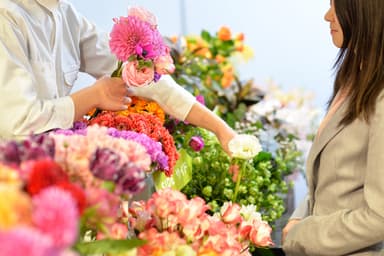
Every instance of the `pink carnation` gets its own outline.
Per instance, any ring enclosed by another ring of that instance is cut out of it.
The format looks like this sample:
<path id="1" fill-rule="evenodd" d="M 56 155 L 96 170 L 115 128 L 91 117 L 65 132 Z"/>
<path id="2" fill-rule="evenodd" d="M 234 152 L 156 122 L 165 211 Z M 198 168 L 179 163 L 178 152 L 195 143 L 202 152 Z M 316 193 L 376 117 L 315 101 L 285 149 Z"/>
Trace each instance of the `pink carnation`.
<path id="1" fill-rule="evenodd" d="M 26 227 L 22 227 L 4 231 L 0 231 L 0 256 L 19 255 L 38 256 L 59 255 L 53 251 L 52 240 L 37 230 L 32 228 Z"/>
<path id="2" fill-rule="evenodd" d="M 58 248 L 65 248 L 71 246 L 76 241 L 78 228 L 78 212 L 75 200 L 72 197 L 70 193 L 59 188 L 55 187 L 50 187 L 43 190 L 33 198 L 33 202 L 35 209 L 33 216 L 33 221 L 36 227 L 37 227 L 45 234 L 51 237 L 53 241 Z"/>

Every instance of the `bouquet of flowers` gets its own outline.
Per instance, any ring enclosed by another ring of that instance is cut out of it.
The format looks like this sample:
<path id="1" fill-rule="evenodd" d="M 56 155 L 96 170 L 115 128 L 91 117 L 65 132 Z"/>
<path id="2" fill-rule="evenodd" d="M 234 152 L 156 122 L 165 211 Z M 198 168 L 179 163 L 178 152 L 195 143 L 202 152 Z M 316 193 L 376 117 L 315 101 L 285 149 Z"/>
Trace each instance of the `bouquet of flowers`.
<path id="1" fill-rule="evenodd" d="M 201 197 L 195 197 L 189 200 L 184 194 L 178 191 L 167 188 L 155 192 L 147 202 L 141 201 L 133 202 L 128 211 L 128 221 L 139 237 L 148 241 L 145 245 L 138 247 L 131 255 L 143 256 L 160 255 L 247 255 L 251 255 L 249 250 L 251 246 L 260 247 L 267 247 L 273 244 L 270 236 L 271 228 L 266 222 L 262 220 L 260 215 L 256 210 L 254 206 L 242 207 L 237 204 L 229 202 L 225 203 L 218 213 L 212 215 L 207 213 L 209 207 Z"/>
<path id="2" fill-rule="evenodd" d="M 15 251 L 21 255 L 67 255 L 72 249 L 81 253 L 104 253 L 124 251 L 143 243 L 137 239 L 127 240 L 128 228 L 122 220 L 122 203 L 141 190 L 144 186 L 145 173 L 156 159 L 158 144 L 145 135 L 136 134 L 132 132 L 123 133 L 111 128 L 95 126 L 85 127 L 78 126 L 70 130 L 59 130 L 40 135 L 34 135 L 20 142 L 7 141 L 0 144 L 0 201 L 0 242 L 1 246 L 0 255 L 8 255 Z M 97 241 L 84 243 L 85 238 Z"/>
<path id="3" fill-rule="evenodd" d="M 169 48 L 165 44 L 161 35 L 157 29 L 157 21 L 155 16 L 146 9 L 139 7 L 131 7 L 128 11 L 128 16 L 114 19 L 114 25 L 110 34 L 110 49 L 116 56 L 118 60 L 118 67 L 111 76 L 121 76 L 128 86 L 145 86 L 152 82 L 158 81 L 162 75 L 171 73 L 175 70 Z"/>

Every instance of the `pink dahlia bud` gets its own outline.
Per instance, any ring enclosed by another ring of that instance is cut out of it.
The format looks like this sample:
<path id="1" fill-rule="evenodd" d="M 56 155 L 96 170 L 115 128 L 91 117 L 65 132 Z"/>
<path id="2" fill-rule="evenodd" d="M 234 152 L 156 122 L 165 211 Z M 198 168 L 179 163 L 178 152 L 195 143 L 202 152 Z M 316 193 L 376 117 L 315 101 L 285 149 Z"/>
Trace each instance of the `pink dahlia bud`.
<path id="1" fill-rule="evenodd" d="M 197 152 L 202 150 L 204 147 L 204 141 L 201 137 L 197 136 L 192 136 L 189 142 L 189 146 L 195 151 Z"/>

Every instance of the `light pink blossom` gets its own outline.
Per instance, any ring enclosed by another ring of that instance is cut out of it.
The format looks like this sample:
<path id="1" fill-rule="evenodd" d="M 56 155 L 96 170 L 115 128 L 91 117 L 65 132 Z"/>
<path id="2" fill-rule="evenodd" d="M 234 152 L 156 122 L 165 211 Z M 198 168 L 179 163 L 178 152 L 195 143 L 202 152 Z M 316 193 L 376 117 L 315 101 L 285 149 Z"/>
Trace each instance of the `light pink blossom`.
<path id="1" fill-rule="evenodd" d="M 147 85 L 153 81 L 154 77 L 154 68 L 152 67 L 145 66 L 139 67 L 139 63 L 137 60 L 136 60 L 125 62 L 122 73 L 122 78 L 125 82 L 126 84 L 130 86 L 139 87 Z"/>
<path id="2" fill-rule="evenodd" d="M 134 16 L 138 18 L 143 21 L 147 22 L 153 27 L 151 28 L 156 28 L 157 26 L 157 20 L 156 16 L 146 9 L 143 8 L 138 6 L 133 6 L 129 8 L 128 9 L 128 16 Z"/>
<path id="3" fill-rule="evenodd" d="M 173 73 L 175 70 L 175 65 L 173 64 L 173 60 L 171 56 L 169 54 L 165 55 L 162 55 L 154 59 L 155 67 L 155 71 L 160 74 L 162 75 L 169 74 Z"/>

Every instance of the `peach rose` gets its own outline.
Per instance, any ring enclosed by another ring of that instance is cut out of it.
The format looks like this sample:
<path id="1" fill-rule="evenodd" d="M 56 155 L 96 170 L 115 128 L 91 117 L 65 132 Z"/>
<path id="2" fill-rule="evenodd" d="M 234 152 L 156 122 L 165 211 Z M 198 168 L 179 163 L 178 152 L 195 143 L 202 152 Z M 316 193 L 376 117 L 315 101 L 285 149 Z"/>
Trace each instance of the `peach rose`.
<path id="1" fill-rule="evenodd" d="M 125 63 L 123 69 L 122 74 L 122 78 L 128 86 L 141 87 L 147 85 L 153 81 L 154 77 L 154 69 L 151 67 L 144 66 L 139 68 L 139 64 L 138 61 L 130 61 Z"/>
<path id="2" fill-rule="evenodd" d="M 157 73 L 162 75 L 169 74 L 173 73 L 175 69 L 175 65 L 173 64 L 173 60 L 171 56 L 167 54 L 168 55 L 164 55 L 157 57 L 154 61 L 155 65 L 155 69 Z"/>

